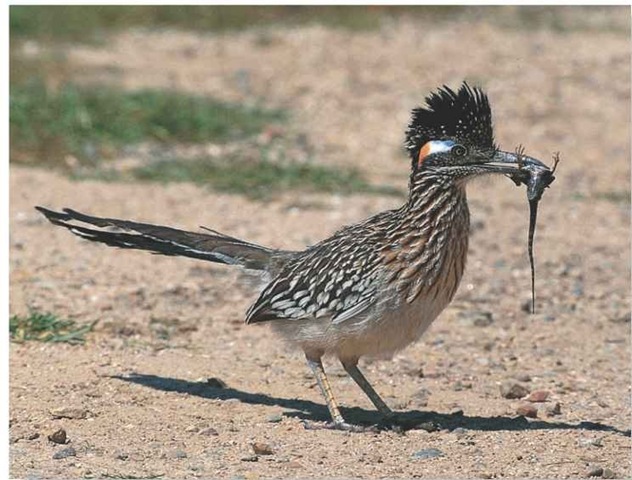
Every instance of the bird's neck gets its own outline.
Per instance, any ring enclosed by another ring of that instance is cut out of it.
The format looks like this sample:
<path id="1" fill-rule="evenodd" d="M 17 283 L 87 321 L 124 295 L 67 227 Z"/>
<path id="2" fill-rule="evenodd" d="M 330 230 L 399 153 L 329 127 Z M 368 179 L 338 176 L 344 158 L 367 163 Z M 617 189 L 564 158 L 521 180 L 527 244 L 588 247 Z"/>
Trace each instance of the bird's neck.
<path id="1" fill-rule="evenodd" d="M 469 226 L 469 214 L 464 185 L 453 182 L 447 178 L 430 177 L 422 179 L 418 178 L 411 182 L 409 198 L 406 204 L 398 211 L 399 227 L 391 232 L 390 247 L 384 251 L 384 261 L 391 266 L 394 278 L 405 293 L 407 302 L 413 302 L 421 292 L 432 292 L 433 298 L 442 298 L 445 303 L 454 295 L 464 269 L 468 246 Z M 439 289 L 444 293 L 438 296 Z"/>
<path id="2" fill-rule="evenodd" d="M 409 184 L 409 193 L 408 200 L 403 209 L 407 214 L 417 218 L 424 223 L 440 224 L 444 219 L 449 220 L 453 213 L 457 213 L 459 209 L 467 208 L 466 192 L 464 183 L 445 176 L 428 174 L 412 177 Z"/>

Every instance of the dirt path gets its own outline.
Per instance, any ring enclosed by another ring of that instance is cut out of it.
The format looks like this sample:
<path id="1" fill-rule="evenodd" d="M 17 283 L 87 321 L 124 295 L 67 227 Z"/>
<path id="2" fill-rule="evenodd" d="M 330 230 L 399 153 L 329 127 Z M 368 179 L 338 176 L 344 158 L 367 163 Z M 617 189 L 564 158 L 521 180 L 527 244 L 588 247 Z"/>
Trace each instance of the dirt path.
<path id="1" fill-rule="evenodd" d="M 184 185 L 76 183 L 49 172 L 12 167 L 10 181 L 11 313 L 25 313 L 30 306 L 85 322 L 100 320 L 85 346 L 28 343 L 10 345 L 11 405 L 11 474 L 15 477 L 48 478 L 107 477 L 111 478 L 404 477 L 580 477 L 599 467 L 620 477 L 630 476 L 630 384 L 629 125 L 630 51 L 627 36 L 608 33 L 513 32 L 482 24 L 455 24 L 434 28 L 402 22 L 372 33 L 352 34 L 317 27 L 267 32 L 218 37 L 170 33 L 124 33 L 103 48 L 76 48 L 68 53 L 78 68 L 118 68 L 116 80 L 126 86 L 170 86 L 242 100 L 256 97 L 293 108 L 297 127 L 309 135 L 319 161 L 359 166 L 374 178 L 405 186 L 408 166 L 398 149 L 409 111 L 429 89 L 466 78 L 481 78 L 492 99 L 499 142 L 507 148 L 523 142 L 529 153 L 547 160 L 553 150 L 563 152 L 559 177 L 542 202 L 537 242 L 539 313 L 530 317 L 520 307 L 529 297 L 529 272 L 526 251 L 527 208 L 524 193 L 505 180 L 473 183 L 469 192 L 474 226 L 468 268 L 457 298 L 421 341 L 387 362 L 363 363 L 366 374 L 394 408 L 424 413 L 440 430 L 353 434 L 303 428 L 302 420 L 326 420 L 326 409 L 300 354 L 287 347 L 265 327 L 243 325 L 243 313 L 255 296 L 250 281 L 229 269 L 190 260 L 158 257 L 85 244 L 44 222 L 32 205 L 71 206 L 93 213 L 193 228 L 202 225 L 275 247 L 299 248 L 380 210 L 393 207 L 399 200 L 383 197 L 284 194 L 264 204 Z M 336 392 L 349 418 L 361 422 L 374 418 L 370 403 L 331 360 L 327 365 Z M 499 385 L 518 378 L 532 391 L 549 391 L 547 402 L 531 404 L 538 409 L 536 420 L 515 419 L 522 401 L 502 398 Z M 45 437 L 63 427 L 71 443 L 57 446 Z M 269 444 L 273 455 L 253 455 L 253 442 Z M 62 406 L 79 418 L 54 418 L 50 411 Z M 52 455 L 72 445 L 77 455 L 55 460 Z M 205 380 L 214 377 L 226 382 L 226 389 L 215 388 Z M 423 459 L 431 447 L 442 455 Z M 248 77 L 247 88 L 234 79 Z"/>

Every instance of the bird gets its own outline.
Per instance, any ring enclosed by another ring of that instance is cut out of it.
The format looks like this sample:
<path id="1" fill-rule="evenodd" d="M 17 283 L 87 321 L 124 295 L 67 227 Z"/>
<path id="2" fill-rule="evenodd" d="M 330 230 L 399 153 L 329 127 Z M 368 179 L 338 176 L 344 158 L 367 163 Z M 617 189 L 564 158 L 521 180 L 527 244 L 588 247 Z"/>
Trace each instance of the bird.
<path id="1" fill-rule="evenodd" d="M 495 144 L 491 109 L 487 93 L 464 82 L 456 90 L 444 85 L 425 96 L 425 103 L 413 110 L 405 135 L 404 148 L 411 161 L 408 195 L 403 205 L 374 215 L 358 223 L 342 227 L 329 237 L 300 251 L 273 249 L 203 227 L 205 232 L 194 232 L 134 221 L 92 216 L 65 207 L 61 212 L 35 206 L 54 225 L 64 227 L 83 239 L 125 249 L 145 250 L 157 254 L 186 257 L 239 267 L 260 273 L 264 288 L 244 316 L 246 324 L 269 323 L 282 337 L 301 349 L 322 393 L 331 418 L 327 425 L 340 430 L 354 430 L 357 426 L 345 421 L 321 361 L 326 355 L 335 357 L 384 418 L 395 415 L 357 366 L 361 357 L 387 358 L 419 339 L 454 297 L 465 269 L 470 228 L 470 217 L 465 186 L 474 178 L 493 174 L 511 177 L 525 164 L 547 167 L 536 159 L 502 150 Z"/>

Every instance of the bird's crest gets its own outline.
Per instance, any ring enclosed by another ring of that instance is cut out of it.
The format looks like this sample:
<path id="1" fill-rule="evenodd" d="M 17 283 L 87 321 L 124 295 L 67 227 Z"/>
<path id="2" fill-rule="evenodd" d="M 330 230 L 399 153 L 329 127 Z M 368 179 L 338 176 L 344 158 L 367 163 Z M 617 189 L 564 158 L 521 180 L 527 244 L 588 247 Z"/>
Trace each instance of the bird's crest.
<path id="1" fill-rule="evenodd" d="M 461 143 L 481 149 L 494 149 L 493 131 L 491 110 L 487 96 L 481 89 L 469 86 L 465 81 L 457 92 L 444 85 L 436 93 L 432 93 L 425 99 L 426 105 L 412 110 L 412 118 L 407 130 L 405 146 L 415 163 L 421 149 L 429 141 L 434 140 L 453 139 Z"/>

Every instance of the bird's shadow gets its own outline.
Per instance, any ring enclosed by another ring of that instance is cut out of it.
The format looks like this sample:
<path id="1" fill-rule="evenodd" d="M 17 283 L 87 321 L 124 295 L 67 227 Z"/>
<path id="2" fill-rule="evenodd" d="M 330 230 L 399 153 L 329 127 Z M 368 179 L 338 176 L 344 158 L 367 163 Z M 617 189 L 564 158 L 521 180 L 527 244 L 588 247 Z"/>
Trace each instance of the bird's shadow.
<path id="1" fill-rule="evenodd" d="M 583 421 L 576 424 L 538 420 L 528 420 L 521 416 L 516 417 L 500 416 L 486 417 L 465 415 L 462 411 L 447 413 L 415 411 L 397 412 L 397 424 L 402 430 L 417 429 L 433 430 L 440 429 L 453 430 L 458 427 L 469 430 L 487 431 L 561 429 L 612 432 L 630 437 L 630 430 L 623 430 L 603 423 Z M 202 382 L 195 382 L 179 379 L 146 374 L 135 373 L 128 375 L 114 375 L 109 377 L 141 385 L 158 390 L 188 394 L 204 398 L 221 400 L 236 399 L 244 403 L 261 405 L 276 406 L 289 410 L 282 415 L 310 421 L 329 421 L 329 415 L 326 406 L 307 400 L 277 397 L 259 393 L 251 393 L 228 387 L 221 388 Z M 342 408 L 343 415 L 349 423 L 363 426 L 380 424 L 380 415 L 375 411 L 355 407 L 351 408 Z"/>

